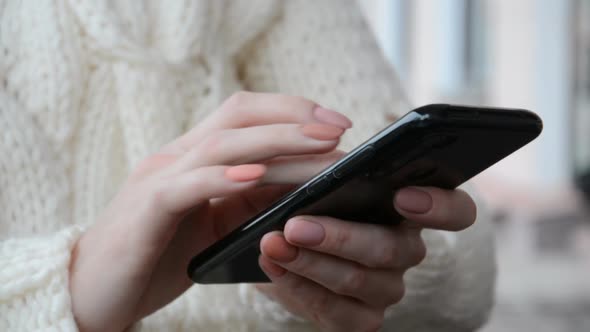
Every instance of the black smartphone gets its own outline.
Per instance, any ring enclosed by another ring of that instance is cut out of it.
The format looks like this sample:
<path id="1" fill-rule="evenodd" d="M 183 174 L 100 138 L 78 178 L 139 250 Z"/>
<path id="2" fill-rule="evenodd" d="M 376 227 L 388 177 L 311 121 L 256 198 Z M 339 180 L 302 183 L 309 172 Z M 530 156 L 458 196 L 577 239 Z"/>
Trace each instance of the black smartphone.
<path id="1" fill-rule="evenodd" d="M 402 219 L 393 206 L 393 197 L 395 190 L 408 186 L 434 186 L 447 189 L 453 189 L 528 143 L 538 136 L 542 130 L 542 120 L 535 114 L 527 110 L 436 104 L 432 104 L 415 109 L 384 129 L 333 164 L 240 226 L 235 230 L 193 258 L 188 267 L 188 275 L 195 283 L 214 283 L 265 282 L 270 281 L 258 266 L 259 243 L 263 235 L 270 231 L 281 229 L 291 216 L 306 214 L 331 216 L 342 219 L 360 222 L 394 224 Z"/>

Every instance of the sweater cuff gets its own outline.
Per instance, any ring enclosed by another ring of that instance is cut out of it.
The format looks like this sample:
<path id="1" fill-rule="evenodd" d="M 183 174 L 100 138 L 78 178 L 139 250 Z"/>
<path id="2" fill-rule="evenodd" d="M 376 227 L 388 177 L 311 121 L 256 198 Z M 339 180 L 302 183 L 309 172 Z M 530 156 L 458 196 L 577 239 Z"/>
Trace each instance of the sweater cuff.
<path id="1" fill-rule="evenodd" d="M 75 226 L 50 235 L 5 240 L 0 242 L 0 308 L 0 331 L 78 331 L 71 309 L 71 301 L 69 291 L 69 266 L 72 248 L 81 234 L 81 230 Z"/>

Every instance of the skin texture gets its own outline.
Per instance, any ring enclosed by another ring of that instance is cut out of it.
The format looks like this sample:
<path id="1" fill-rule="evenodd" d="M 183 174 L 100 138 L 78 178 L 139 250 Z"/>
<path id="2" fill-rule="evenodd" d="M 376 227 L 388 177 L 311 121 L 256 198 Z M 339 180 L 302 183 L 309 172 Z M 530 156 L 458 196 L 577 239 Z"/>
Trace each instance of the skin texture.
<path id="1" fill-rule="evenodd" d="M 240 92 L 227 99 L 220 108 L 197 126 L 142 161 L 134 170 L 93 226 L 82 235 L 75 247 L 70 267 L 70 286 L 74 316 L 81 331 L 119 331 L 166 305 L 192 285 L 185 272 L 186 264 L 194 254 L 198 253 L 299 183 L 304 181 L 342 156 L 336 149 L 340 136 L 353 124 L 344 115 L 317 106 L 314 102 L 302 98 L 280 95 Z M 258 288 L 294 313 L 309 319 L 323 329 L 330 331 L 361 331 L 378 329 L 382 322 L 384 309 L 403 297 L 403 272 L 422 261 L 426 251 L 419 233 L 422 227 L 459 230 L 471 225 L 475 218 L 475 204 L 463 191 L 446 191 L 434 188 L 408 188 L 399 191 L 393 204 L 409 221 L 399 226 L 389 227 L 355 223 L 319 216 L 299 216 L 288 222 L 283 232 L 269 233 L 262 239 L 260 265 L 274 282 Z"/>

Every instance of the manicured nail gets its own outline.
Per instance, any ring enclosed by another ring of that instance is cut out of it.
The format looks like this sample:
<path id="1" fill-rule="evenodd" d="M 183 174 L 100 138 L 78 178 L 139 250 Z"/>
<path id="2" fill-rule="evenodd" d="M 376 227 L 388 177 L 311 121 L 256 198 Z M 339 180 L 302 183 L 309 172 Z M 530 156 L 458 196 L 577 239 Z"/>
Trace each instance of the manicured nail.
<path id="1" fill-rule="evenodd" d="M 427 212 L 431 209 L 433 205 L 433 201 L 431 195 L 427 192 L 417 188 L 413 187 L 409 187 L 399 190 L 396 194 L 394 200 L 396 206 L 402 210 L 412 213 L 422 214 Z"/>
<path id="2" fill-rule="evenodd" d="M 283 275 L 287 272 L 287 270 L 278 265 L 275 264 L 271 262 L 267 259 L 261 256 L 259 259 L 259 264 L 263 271 L 275 277 L 279 277 Z"/>
<path id="3" fill-rule="evenodd" d="M 312 246 L 319 245 L 324 239 L 325 235 L 325 231 L 322 225 L 314 222 L 299 218 L 289 221 L 285 226 L 285 233 L 289 240 L 294 243 L 306 246 Z"/>
<path id="4" fill-rule="evenodd" d="M 259 164 L 245 164 L 243 165 L 235 166 L 228 168 L 225 172 L 225 176 L 232 181 L 241 182 L 253 181 L 263 176 L 266 171 L 266 166 Z"/>
<path id="5" fill-rule="evenodd" d="M 336 126 L 345 129 L 352 127 L 352 121 L 347 117 L 340 113 L 324 108 L 320 106 L 316 106 L 314 109 L 314 117 L 318 120 L 322 122 Z"/>
<path id="6" fill-rule="evenodd" d="M 319 140 L 334 140 L 338 138 L 343 134 L 344 130 L 342 128 L 329 125 L 319 124 L 307 124 L 301 127 L 301 129 L 303 134 L 308 137 Z"/>

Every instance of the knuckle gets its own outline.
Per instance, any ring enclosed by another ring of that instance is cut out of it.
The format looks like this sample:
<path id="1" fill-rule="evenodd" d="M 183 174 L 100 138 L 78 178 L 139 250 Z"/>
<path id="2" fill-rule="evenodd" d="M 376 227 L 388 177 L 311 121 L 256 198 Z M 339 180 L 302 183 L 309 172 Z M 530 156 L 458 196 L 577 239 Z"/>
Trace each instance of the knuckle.
<path id="1" fill-rule="evenodd" d="M 149 156 L 141 160 L 133 170 L 130 175 L 130 179 L 135 180 L 142 178 L 154 172 L 159 170 L 168 165 L 178 158 L 176 156 L 168 154 L 157 153 Z"/>
<path id="2" fill-rule="evenodd" d="M 160 208 L 166 210 L 169 208 L 168 205 L 167 193 L 168 191 L 166 182 L 162 181 L 154 181 L 151 186 L 151 188 L 148 192 L 150 206 L 160 209 Z"/>
<path id="3" fill-rule="evenodd" d="M 356 266 L 353 270 L 348 273 L 343 279 L 342 283 L 336 287 L 335 292 L 346 295 L 352 295 L 358 293 L 362 290 L 365 285 L 367 277 L 367 271 L 360 266 Z"/>
<path id="4" fill-rule="evenodd" d="M 373 268 L 392 268 L 396 267 L 398 258 L 396 233 L 391 229 L 383 227 L 376 227 L 371 230 L 370 238 L 372 239 L 367 250 L 369 251 L 369 257 L 364 264 L 368 267 Z"/>
<path id="5" fill-rule="evenodd" d="M 224 148 L 224 143 L 226 139 L 226 133 L 222 131 L 215 131 L 210 134 L 206 137 L 203 140 L 194 153 L 199 154 L 206 156 L 208 160 L 209 159 L 215 159 L 220 153 Z"/>
<path id="6" fill-rule="evenodd" d="M 351 230 L 347 227 L 343 226 L 345 227 L 336 227 L 336 232 L 333 241 L 332 245 L 334 250 L 338 252 L 342 251 L 350 242 L 351 240 L 352 234 Z"/>
<path id="7" fill-rule="evenodd" d="M 205 148 L 210 149 L 220 148 L 225 137 L 225 135 L 223 131 L 215 131 L 206 136 L 202 142 L 202 144 Z"/>
<path id="8" fill-rule="evenodd" d="M 134 173 L 141 172 L 145 169 L 147 168 L 151 168 L 156 161 L 157 163 L 157 157 L 156 153 L 146 157 L 141 160 L 137 165 L 134 170 Z"/>
<path id="9" fill-rule="evenodd" d="M 292 96 L 290 97 L 293 103 L 299 104 L 306 107 L 306 108 L 313 109 L 317 104 L 314 102 L 308 99 L 301 96 Z"/>
<path id="10" fill-rule="evenodd" d="M 318 104 L 308 99 L 301 96 L 285 95 L 278 95 L 278 100 L 281 105 L 286 105 L 286 109 L 297 112 L 306 112 L 311 113 L 315 108 Z"/>
<path id="11" fill-rule="evenodd" d="M 398 265 L 397 258 L 397 247 L 391 243 L 387 243 L 378 250 L 376 256 L 374 263 L 372 267 L 378 268 L 379 267 L 395 267 Z"/>
<path id="12" fill-rule="evenodd" d="M 253 93 L 245 91 L 236 91 L 223 103 L 222 108 L 225 112 L 233 112 L 240 111 L 245 103 L 251 98 Z"/>

